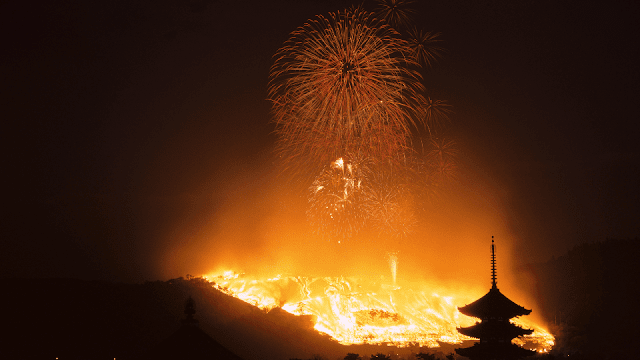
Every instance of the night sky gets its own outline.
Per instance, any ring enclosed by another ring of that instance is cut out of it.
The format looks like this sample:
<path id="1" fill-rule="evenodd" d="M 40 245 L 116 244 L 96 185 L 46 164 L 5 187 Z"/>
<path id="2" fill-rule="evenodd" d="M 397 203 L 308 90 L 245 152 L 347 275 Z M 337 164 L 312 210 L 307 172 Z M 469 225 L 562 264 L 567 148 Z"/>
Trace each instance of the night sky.
<path id="1" fill-rule="evenodd" d="M 301 260 L 344 251 L 310 234 L 305 222 L 302 196 L 285 191 L 274 162 L 275 127 L 270 118 L 267 90 L 272 56 L 296 28 L 314 16 L 344 9 L 354 2 L 340 1 L 145 0 L 141 1 L 104 1 L 6 2 L 0 5 L 1 46 L 2 164 L 5 191 L 0 250 L 0 277 L 67 277 L 134 282 L 202 274 L 219 266 L 229 266 L 301 270 Z M 447 133 L 458 141 L 461 153 L 460 178 L 456 192 L 441 202 L 405 246 L 436 266 L 445 260 L 463 268 L 477 250 L 488 252 L 480 263 L 487 266 L 490 235 L 506 244 L 515 263 L 541 262 L 562 254 L 580 243 L 640 236 L 640 158 L 637 104 L 640 100 L 638 61 L 640 38 L 635 15 L 640 13 L 637 2 L 531 1 L 440 1 L 418 1 L 414 19 L 418 28 L 441 32 L 446 54 L 425 77 L 424 84 L 433 98 L 446 100 L 455 107 Z"/>

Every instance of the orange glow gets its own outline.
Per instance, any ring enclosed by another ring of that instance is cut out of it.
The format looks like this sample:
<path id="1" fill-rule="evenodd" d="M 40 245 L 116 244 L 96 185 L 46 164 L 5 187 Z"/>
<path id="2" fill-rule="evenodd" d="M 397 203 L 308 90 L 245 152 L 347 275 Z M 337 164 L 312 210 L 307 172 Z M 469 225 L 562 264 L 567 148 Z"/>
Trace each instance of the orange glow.
<path id="1" fill-rule="evenodd" d="M 476 293 L 453 293 L 431 288 L 423 284 L 403 283 L 398 284 L 363 280 L 358 278 L 334 277 L 277 276 L 261 278 L 226 271 L 221 274 L 204 276 L 215 288 L 265 310 L 280 308 L 292 314 L 312 316 L 315 330 L 326 334 L 343 344 L 363 344 L 392 345 L 400 347 L 415 346 L 439 347 L 438 342 L 454 344 L 473 339 L 459 333 L 455 328 L 473 325 L 478 320 L 459 313 L 457 307 L 475 300 Z M 541 327 L 525 318 L 516 318 L 513 322 L 522 327 L 534 329 L 534 333 L 514 340 L 517 345 L 543 352 L 550 350 L 554 344 L 554 337 Z"/>
<path id="2" fill-rule="evenodd" d="M 215 211 L 191 221 L 186 220 L 165 236 L 180 239 L 173 248 L 167 248 L 157 264 L 162 277 L 171 278 L 178 274 L 195 273 L 206 274 L 216 288 L 266 310 L 280 308 L 293 314 L 306 316 L 300 319 L 344 344 L 360 343 L 437 346 L 438 342 L 457 343 L 465 339 L 455 328 L 474 324 L 475 320 L 458 313 L 456 307 L 471 303 L 486 293 L 490 286 L 489 250 L 491 234 L 498 240 L 498 286 L 504 294 L 533 313 L 520 319 L 523 327 L 535 329 L 533 334 L 513 341 L 526 348 L 551 349 L 554 337 L 546 332 L 542 312 L 531 289 L 536 280 L 523 275 L 518 266 L 529 261 L 528 255 L 517 251 L 521 231 L 511 225 L 507 203 L 510 193 L 477 173 L 466 170 L 453 191 L 443 194 L 437 202 L 420 202 L 425 207 L 416 215 L 421 219 L 413 232 L 404 238 L 381 235 L 377 229 L 363 228 L 358 235 L 343 241 L 328 241 L 314 232 L 307 219 L 308 198 L 287 190 L 288 184 L 278 180 L 275 174 L 258 182 L 242 182 L 247 173 L 240 172 L 227 183 L 245 184 L 235 191 L 232 186 L 219 190 L 228 197 Z M 341 165 L 347 171 L 348 160 L 343 159 Z M 333 166 L 340 166 L 335 157 Z"/>

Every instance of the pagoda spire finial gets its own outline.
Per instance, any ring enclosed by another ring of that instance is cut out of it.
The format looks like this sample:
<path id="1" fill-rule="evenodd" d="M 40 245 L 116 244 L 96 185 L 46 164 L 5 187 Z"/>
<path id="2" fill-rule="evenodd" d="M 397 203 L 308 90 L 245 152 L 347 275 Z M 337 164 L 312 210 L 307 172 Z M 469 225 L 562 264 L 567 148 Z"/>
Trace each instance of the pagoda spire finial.
<path id="1" fill-rule="evenodd" d="M 494 236 L 492 236 L 491 253 L 491 258 L 492 270 L 491 268 L 492 274 L 492 289 L 497 289 L 497 285 L 496 264 L 496 258 L 495 251 Z"/>

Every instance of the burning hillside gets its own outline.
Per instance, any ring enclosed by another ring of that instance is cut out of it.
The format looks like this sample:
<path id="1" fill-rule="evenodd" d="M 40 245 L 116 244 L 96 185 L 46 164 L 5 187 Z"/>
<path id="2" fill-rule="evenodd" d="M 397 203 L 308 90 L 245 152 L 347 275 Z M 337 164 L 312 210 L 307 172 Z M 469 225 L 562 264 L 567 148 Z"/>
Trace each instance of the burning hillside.
<path id="1" fill-rule="evenodd" d="M 477 320 L 457 312 L 457 307 L 473 301 L 473 295 L 444 293 L 419 284 L 389 284 L 356 278 L 334 277 L 275 276 L 262 278 L 227 271 L 223 273 L 204 276 L 215 288 L 267 311 L 278 308 L 298 316 L 310 316 L 317 331 L 327 334 L 342 344 L 392 345 L 399 347 L 417 346 L 438 347 L 439 343 L 456 344 L 473 339 L 459 334 L 456 328 L 473 325 Z M 554 344 L 554 337 L 540 326 L 525 319 L 517 318 L 514 322 L 520 326 L 535 330 L 532 334 L 514 340 L 518 345 L 542 352 L 550 350 Z"/>

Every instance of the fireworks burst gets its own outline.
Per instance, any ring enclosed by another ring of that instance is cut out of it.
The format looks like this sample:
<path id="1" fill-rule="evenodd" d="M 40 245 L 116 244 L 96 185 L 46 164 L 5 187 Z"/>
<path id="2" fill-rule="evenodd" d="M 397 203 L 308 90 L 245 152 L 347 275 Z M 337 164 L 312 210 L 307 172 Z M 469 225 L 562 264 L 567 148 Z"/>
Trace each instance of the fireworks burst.
<path id="1" fill-rule="evenodd" d="M 366 219 L 365 209 L 362 205 L 363 180 L 367 172 L 367 161 L 355 156 L 348 158 L 340 158 L 332 162 L 330 166 L 323 170 L 313 183 L 309 190 L 309 200 L 310 206 L 307 212 L 307 216 L 312 225 L 320 235 L 331 238 L 348 238 L 357 233 Z"/>
<path id="2" fill-rule="evenodd" d="M 454 140 L 443 138 L 444 139 L 432 138 L 430 141 L 431 149 L 426 155 L 427 176 L 431 178 L 431 182 L 438 187 L 455 179 L 457 172 L 457 160 L 459 153 Z"/>
<path id="3" fill-rule="evenodd" d="M 427 97 L 425 105 L 425 112 L 424 110 L 425 117 L 425 121 L 429 126 L 429 128 L 436 128 L 446 123 L 449 119 L 449 115 L 452 111 L 451 106 L 446 101 L 440 100 L 434 100 L 429 97 Z"/>
<path id="4" fill-rule="evenodd" d="M 413 28 L 409 33 L 409 38 L 408 40 L 409 46 L 412 50 L 413 60 L 423 66 L 430 67 L 441 57 L 444 50 L 443 48 L 439 46 L 440 39 L 438 39 L 441 33 L 429 32 L 424 32 L 415 28 Z"/>
<path id="5" fill-rule="evenodd" d="M 415 210 L 417 190 L 422 186 L 434 189 L 455 173 L 454 143 L 441 143 L 431 139 L 432 150 L 420 157 L 413 147 L 412 133 L 425 125 L 431 136 L 437 126 L 447 121 L 452 108 L 444 101 L 425 98 L 420 69 L 422 65 L 429 67 L 441 56 L 439 33 L 413 30 L 405 41 L 396 30 L 408 28 L 413 11 L 408 7 L 416 1 L 406 0 L 379 0 L 376 14 L 357 8 L 315 17 L 296 30 L 275 55 L 275 61 L 270 71 L 269 98 L 272 103 L 272 117 L 278 137 L 279 157 L 295 177 L 306 178 L 319 174 L 308 189 L 307 218 L 316 232 L 327 238 L 342 239 L 355 236 L 365 223 L 382 236 L 393 239 L 402 239 L 409 235 L 416 223 Z"/>
<path id="6" fill-rule="evenodd" d="M 364 189 L 365 206 L 367 210 L 368 220 L 372 227 L 378 231 L 379 235 L 396 239 L 404 238 L 411 233 L 416 222 L 414 211 L 414 199 L 409 184 L 403 181 L 404 175 L 394 177 L 389 170 L 380 170 L 371 176 Z"/>
<path id="7" fill-rule="evenodd" d="M 376 15 L 381 17 L 387 21 L 392 26 L 397 29 L 409 26 L 412 22 L 411 18 L 415 11 L 409 7 L 416 1 L 412 0 L 377 0 L 377 8 Z"/>
<path id="8" fill-rule="evenodd" d="M 408 136 L 417 123 L 424 122 L 421 105 L 425 103 L 419 73 L 411 68 L 418 64 L 411 59 L 408 43 L 400 38 L 397 32 L 383 21 L 377 19 L 370 13 L 356 9 L 331 14 L 327 17 L 318 16 L 293 32 L 290 38 L 276 54 L 276 59 L 270 74 L 269 96 L 272 103 L 273 118 L 280 141 L 280 155 L 291 162 L 309 164 L 317 168 L 347 153 L 366 151 L 370 156 L 381 159 L 391 156 L 406 149 Z"/>

